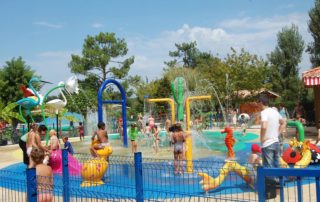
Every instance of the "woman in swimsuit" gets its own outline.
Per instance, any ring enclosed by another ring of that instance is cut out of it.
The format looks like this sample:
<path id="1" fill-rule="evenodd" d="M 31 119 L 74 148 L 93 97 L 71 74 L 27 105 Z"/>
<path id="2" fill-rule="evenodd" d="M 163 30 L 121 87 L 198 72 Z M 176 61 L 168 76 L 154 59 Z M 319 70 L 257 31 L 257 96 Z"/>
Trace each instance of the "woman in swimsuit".
<path id="1" fill-rule="evenodd" d="M 174 151 L 173 149 L 174 155 L 174 164 L 175 174 L 182 174 L 183 171 L 182 166 L 183 155 L 184 147 L 184 143 L 186 138 L 184 133 L 182 129 L 180 124 L 175 124 L 174 127 L 172 138 L 172 140 L 171 140 L 174 147 Z"/>

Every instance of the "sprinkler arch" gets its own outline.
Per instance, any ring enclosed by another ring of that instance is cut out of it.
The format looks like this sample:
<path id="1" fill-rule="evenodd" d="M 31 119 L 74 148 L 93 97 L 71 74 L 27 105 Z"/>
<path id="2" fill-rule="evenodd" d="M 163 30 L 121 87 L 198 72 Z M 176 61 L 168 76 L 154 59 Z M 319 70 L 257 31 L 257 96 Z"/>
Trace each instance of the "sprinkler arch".
<path id="1" fill-rule="evenodd" d="M 102 108 L 103 104 L 121 104 L 122 106 L 122 111 L 123 129 L 123 141 L 124 147 L 128 147 L 127 136 L 127 129 L 126 110 L 126 96 L 125 91 L 123 87 L 119 82 L 114 79 L 108 79 L 104 81 L 100 87 L 98 93 L 98 122 L 102 122 L 103 120 L 103 112 Z M 105 88 L 108 84 L 115 84 L 121 93 L 121 100 L 103 100 L 102 97 L 103 92 Z"/>

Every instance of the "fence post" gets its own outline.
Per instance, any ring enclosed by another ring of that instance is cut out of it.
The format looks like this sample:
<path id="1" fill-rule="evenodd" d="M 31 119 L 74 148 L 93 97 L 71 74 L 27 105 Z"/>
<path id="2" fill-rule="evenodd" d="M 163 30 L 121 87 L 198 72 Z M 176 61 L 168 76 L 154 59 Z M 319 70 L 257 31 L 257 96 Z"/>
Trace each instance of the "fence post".
<path id="1" fill-rule="evenodd" d="M 139 202 L 143 202 L 144 199 L 143 194 L 143 181 L 142 164 L 142 156 L 141 152 L 138 152 L 134 153 L 134 160 L 135 172 L 136 196 L 136 201 Z"/>
<path id="2" fill-rule="evenodd" d="M 27 187 L 27 198 L 28 202 L 37 202 L 37 188 L 36 173 L 36 169 L 34 168 L 30 168 L 26 169 Z"/>
<path id="3" fill-rule="evenodd" d="M 263 202 L 266 201 L 265 198 L 265 177 L 263 173 L 264 169 L 262 166 L 259 166 L 257 169 L 257 180 L 258 196 L 258 200 L 259 202 Z"/>
<path id="4" fill-rule="evenodd" d="M 62 165 L 63 171 L 62 169 L 63 175 L 63 201 L 66 202 L 70 202 L 69 184 L 69 178 L 68 161 L 68 151 L 66 149 L 62 149 Z"/>

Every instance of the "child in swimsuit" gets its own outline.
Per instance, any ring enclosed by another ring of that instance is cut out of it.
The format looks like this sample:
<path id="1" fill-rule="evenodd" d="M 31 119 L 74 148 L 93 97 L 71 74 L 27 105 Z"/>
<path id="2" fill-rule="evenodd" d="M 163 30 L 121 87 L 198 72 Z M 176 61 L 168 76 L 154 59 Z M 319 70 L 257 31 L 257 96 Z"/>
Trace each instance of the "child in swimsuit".
<path id="1" fill-rule="evenodd" d="M 160 133 L 159 129 L 157 125 L 155 125 L 154 128 L 154 135 L 153 133 L 154 138 L 154 142 L 153 147 L 155 151 L 156 155 L 158 153 L 159 149 L 159 140 L 160 142 L 159 133 Z"/>
<path id="2" fill-rule="evenodd" d="M 184 143 L 186 138 L 184 133 L 180 124 L 175 124 L 174 127 L 172 138 L 172 140 L 171 140 L 174 147 L 173 154 L 174 152 L 174 164 L 175 174 L 182 174 L 183 170 L 182 167 L 182 163 L 184 151 Z"/>
<path id="3" fill-rule="evenodd" d="M 84 128 L 82 124 L 82 122 L 79 122 L 78 130 L 80 138 L 80 141 L 84 141 Z"/>
<path id="4" fill-rule="evenodd" d="M 110 145 L 108 141 L 108 135 L 106 130 L 105 129 L 105 123 L 103 122 L 99 122 L 97 126 L 98 126 L 98 130 L 94 132 L 94 135 L 92 137 L 92 142 L 95 138 L 96 135 L 100 144 L 94 145 L 90 148 L 91 152 L 92 155 L 96 157 L 97 155 L 96 151 L 102 149 L 103 149 L 108 146 L 110 146 Z"/>
<path id="5" fill-rule="evenodd" d="M 43 150 L 38 148 L 34 147 L 31 152 L 31 158 L 34 163 L 35 163 L 37 180 L 37 182 L 38 202 L 51 202 L 53 199 L 52 188 L 53 190 L 53 178 L 52 171 L 51 167 L 44 164 L 43 163 L 44 158 L 45 154 Z"/>
<path id="6" fill-rule="evenodd" d="M 148 122 L 151 130 L 154 128 L 155 124 L 154 118 L 153 118 L 151 114 L 149 118 L 148 117 Z"/>
<path id="7" fill-rule="evenodd" d="M 129 129 L 128 134 L 131 141 L 131 145 L 132 153 L 138 152 L 137 151 L 137 146 L 136 139 L 138 135 L 138 130 L 135 123 L 132 123 Z"/>

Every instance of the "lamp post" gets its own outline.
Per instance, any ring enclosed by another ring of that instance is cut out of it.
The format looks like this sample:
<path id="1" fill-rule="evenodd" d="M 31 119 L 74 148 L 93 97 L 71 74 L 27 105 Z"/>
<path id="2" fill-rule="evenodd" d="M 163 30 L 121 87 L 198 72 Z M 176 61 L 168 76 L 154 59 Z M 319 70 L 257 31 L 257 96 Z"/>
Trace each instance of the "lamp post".
<path id="1" fill-rule="evenodd" d="M 57 137 L 59 140 L 59 116 L 58 118 L 59 113 L 58 110 L 55 111 L 56 115 L 56 127 Z"/>

